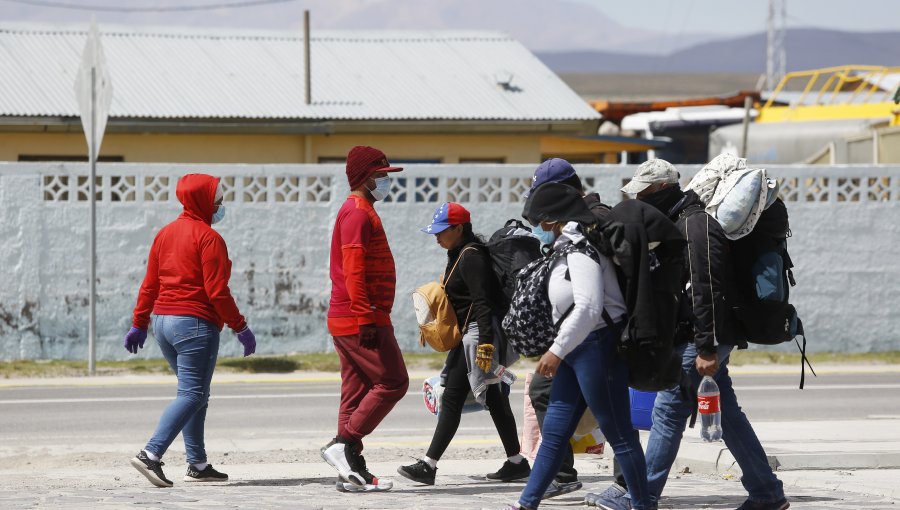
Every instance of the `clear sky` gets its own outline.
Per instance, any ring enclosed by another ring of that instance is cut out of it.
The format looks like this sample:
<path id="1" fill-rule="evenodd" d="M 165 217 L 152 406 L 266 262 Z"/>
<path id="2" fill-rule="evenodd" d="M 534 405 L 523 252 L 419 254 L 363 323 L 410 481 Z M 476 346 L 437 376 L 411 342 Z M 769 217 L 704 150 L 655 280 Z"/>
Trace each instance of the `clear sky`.
<path id="1" fill-rule="evenodd" d="M 472 29 L 507 32 L 535 51 L 594 50 L 662 55 L 701 42 L 765 31 L 768 0 L 274 0 L 264 5 L 199 11 L 122 13 L 99 10 L 96 14 L 101 26 L 107 24 L 298 30 L 301 25 L 303 8 L 312 10 L 313 29 L 414 29 L 423 30 Z M 787 0 L 789 27 L 815 27 L 856 31 L 883 31 L 900 32 L 900 0 Z M 253 3 L 247 0 L 0 0 L 0 22 L 13 21 L 84 23 L 90 19 L 92 6 L 123 8 L 150 7 L 185 7 L 215 4 Z M 77 10 L 52 7 L 56 4 L 81 7 Z"/>
<path id="2" fill-rule="evenodd" d="M 768 0 L 574 0 L 595 7 L 611 18 L 623 25 L 673 33 L 711 32 L 726 33 L 742 33 L 757 32 L 765 29 L 768 6 Z M 787 0 L 788 27 L 815 27 L 837 29 L 849 31 L 900 31 L 900 0 Z"/>

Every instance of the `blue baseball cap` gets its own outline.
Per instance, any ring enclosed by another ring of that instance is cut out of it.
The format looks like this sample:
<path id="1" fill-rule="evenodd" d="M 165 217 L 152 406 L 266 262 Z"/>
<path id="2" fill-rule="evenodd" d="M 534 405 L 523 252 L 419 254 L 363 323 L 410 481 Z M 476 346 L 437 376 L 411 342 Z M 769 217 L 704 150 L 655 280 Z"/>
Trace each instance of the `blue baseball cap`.
<path id="1" fill-rule="evenodd" d="M 538 166 L 534 173 L 531 187 L 524 195 L 526 198 L 539 186 L 548 182 L 560 182 L 576 175 L 574 167 L 566 160 L 559 158 L 552 158 L 545 161 Z"/>
<path id="2" fill-rule="evenodd" d="M 438 207 L 435 212 L 432 219 L 432 223 L 426 227 L 420 229 L 422 232 L 435 235 L 445 230 L 449 227 L 470 222 L 470 213 L 461 204 L 450 202 L 445 202 Z"/>

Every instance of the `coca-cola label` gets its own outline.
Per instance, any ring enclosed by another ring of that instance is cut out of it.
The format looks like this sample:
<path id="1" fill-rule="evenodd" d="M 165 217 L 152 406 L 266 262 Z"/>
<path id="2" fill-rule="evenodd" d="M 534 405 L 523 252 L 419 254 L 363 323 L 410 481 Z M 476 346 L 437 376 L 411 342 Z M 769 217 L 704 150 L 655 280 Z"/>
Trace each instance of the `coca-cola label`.
<path id="1" fill-rule="evenodd" d="M 586 447 L 585 453 L 588 454 L 602 455 L 604 451 L 604 447 L 605 443 L 602 442 L 596 445 Z"/>
<path id="2" fill-rule="evenodd" d="M 702 414 L 709 414 L 718 413 L 720 409 L 719 406 L 719 396 L 698 396 L 698 411 Z"/>

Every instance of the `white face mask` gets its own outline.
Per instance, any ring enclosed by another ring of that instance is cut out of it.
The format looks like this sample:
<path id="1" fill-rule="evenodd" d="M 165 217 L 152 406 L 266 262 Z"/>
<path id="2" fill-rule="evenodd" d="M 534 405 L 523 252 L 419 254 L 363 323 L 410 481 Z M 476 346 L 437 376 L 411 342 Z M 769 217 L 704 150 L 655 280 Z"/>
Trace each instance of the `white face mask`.
<path id="1" fill-rule="evenodd" d="M 375 178 L 375 189 L 368 189 L 375 201 L 379 201 L 383 200 L 389 195 L 391 188 L 391 182 L 390 177 Z"/>

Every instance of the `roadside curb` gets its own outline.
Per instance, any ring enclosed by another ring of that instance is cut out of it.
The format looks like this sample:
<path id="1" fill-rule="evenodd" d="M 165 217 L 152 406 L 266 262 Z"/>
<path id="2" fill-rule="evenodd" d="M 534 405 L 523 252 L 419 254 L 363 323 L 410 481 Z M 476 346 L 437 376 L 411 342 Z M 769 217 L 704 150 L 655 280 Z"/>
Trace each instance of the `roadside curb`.
<path id="1" fill-rule="evenodd" d="M 900 469 L 900 451 L 865 451 L 859 452 L 835 451 L 818 451 L 809 453 L 793 451 L 781 451 L 774 447 L 765 447 L 769 464 L 775 471 L 836 470 L 885 469 Z M 693 473 L 741 475 L 741 470 L 732 454 L 723 443 L 708 444 L 683 440 L 674 467 L 679 470 L 687 469 Z"/>

